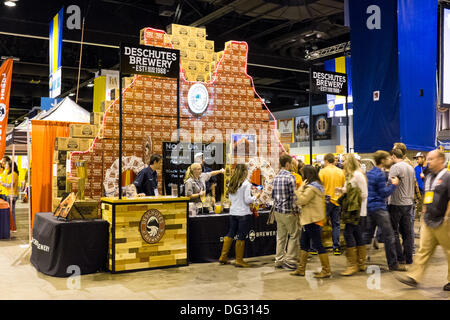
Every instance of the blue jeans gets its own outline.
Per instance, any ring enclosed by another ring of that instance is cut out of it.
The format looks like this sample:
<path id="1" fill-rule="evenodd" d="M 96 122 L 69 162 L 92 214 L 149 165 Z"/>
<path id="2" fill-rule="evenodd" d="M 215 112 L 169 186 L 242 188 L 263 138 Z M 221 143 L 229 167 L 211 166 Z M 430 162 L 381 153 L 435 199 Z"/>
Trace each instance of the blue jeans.
<path id="1" fill-rule="evenodd" d="M 363 246 L 364 244 L 361 231 L 360 225 L 355 225 L 348 223 L 346 224 L 345 225 L 344 236 L 347 248 L 350 248 L 358 246 Z"/>
<path id="2" fill-rule="evenodd" d="M 379 229 L 381 229 L 385 250 L 386 257 L 389 268 L 392 268 L 398 265 L 397 256 L 394 233 L 390 219 L 389 213 L 384 210 L 376 210 L 368 213 L 367 218 L 367 227 L 363 235 L 364 243 L 369 245 L 373 236 L 375 227 L 378 226 Z"/>
<path id="3" fill-rule="evenodd" d="M 234 215 L 230 215 L 230 223 L 229 230 L 227 236 L 227 237 L 234 238 L 237 234 L 237 240 L 245 240 L 250 230 L 250 228 L 252 221 L 252 215 L 238 216 Z"/>
<path id="4" fill-rule="evenodd" d="M 412 205 L 399 206 L 395 205 L 389 205 L 389 212 L 392 225 L 394 232 L 396 251 L 397 249 L 397 258 L 399 263 L 412 264 L 413 241 L 414 241 L 412 232 L 411 223 Z M 402 243 L 400 243 L 400 233 L 402 237 Z"/>
<path id="5" fill-rule="evenodd" d="M 326 204 L 326 213 L 328 217 L 330 217 L 332 228 L 332 233 L 333 249 L 339 249 L 340 247 L 340 217 L 341 209 L 340 207 L 333 204 L 333 203 L 330 202 Z"/>
<path id="6" fill-rule="evenodd" d="M 302 228 L 300 239 L 300 244 L 301 250 L 306 251 L 310 250 L 310 245 L 312 241 L 312 247 L 317 250 L 319 254 L 326 253 L 326 251 L 322 244 L 321 235 L 321 227 L 315 223 L 311 223 L 304 226 Z"/>

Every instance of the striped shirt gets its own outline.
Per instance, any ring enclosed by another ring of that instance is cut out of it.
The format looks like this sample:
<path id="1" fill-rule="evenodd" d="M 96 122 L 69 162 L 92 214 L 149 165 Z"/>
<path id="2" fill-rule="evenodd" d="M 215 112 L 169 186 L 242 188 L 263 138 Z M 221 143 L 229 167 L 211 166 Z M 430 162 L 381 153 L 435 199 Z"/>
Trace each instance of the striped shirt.
<path id="1" fill-rule="evenodd" d="M 286 170 L 282 169 L 274 179 L 273 184 L 272 198 L 274 199 L 274 211 L 286 214 L 295 212 L 294 204 L 295 198 L 295 190 L 296 182 L 295 178 L 291 173 Z"/>

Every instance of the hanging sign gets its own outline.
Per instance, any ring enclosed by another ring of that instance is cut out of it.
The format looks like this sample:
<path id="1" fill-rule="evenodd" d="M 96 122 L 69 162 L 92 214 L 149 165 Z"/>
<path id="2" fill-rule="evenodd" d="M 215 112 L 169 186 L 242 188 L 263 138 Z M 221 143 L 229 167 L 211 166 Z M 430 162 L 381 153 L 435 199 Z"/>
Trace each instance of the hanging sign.
<path id="1" fill-rule="evenodd" d="M 2 158 L 4 154 L 6 145 L 6 135 L 8 119 L 9 104 L 12 73 L 13 61 L 12 59 L 8 59 L 1 65 L 0 70 L 0 140 L 0 158 Z"/>
<path id="2" fill-rule="evenodd" d="M 127 44 L 121 44 L 121 60 L 120 69 L 123 74 L 135 74 L 155 76 L 171 78 L 179 78 L 179 50 L 160 47 L 146 46 Z"/>
<path id="3" fill-rule="evenodd" d="M 343 96 L 347 96 L 348 92 L 347 85 L 347 75 L 343 73 L 332 72 L 328 71 L 319 71 L 313 69 L 311 76 L 312 79 L 310 91 L 312 92 L 319 93 L 325 93 Z"/>
<path id="4" fill-rule="evenodd" d="M 49 32 L 50 36 L 49 37 L 49 98 L 55 98 L 61 94 L 62 80 L 62 40 L 63 18 L 64 8 L 61 9 L 54 17 L 50 23 Z"/>

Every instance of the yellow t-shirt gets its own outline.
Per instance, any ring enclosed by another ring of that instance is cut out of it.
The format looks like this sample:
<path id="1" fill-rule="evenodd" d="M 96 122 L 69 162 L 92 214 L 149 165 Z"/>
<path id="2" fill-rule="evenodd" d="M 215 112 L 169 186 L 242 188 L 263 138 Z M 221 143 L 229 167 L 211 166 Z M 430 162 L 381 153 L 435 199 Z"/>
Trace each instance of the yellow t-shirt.
<path id="1" fill-rule="evenodd" d="M 339 195 L 335 191 L 336 187 L 342 188 L 345 183 L 345 176 L 342 170 L 333 165 L 329 165 L 319 171 L 319 177 L 323 183 L 326 195 L 330 196 L 330 201 L 334 204 L 338 206 L 337 199 L 338 201 Z"/>
<path id="2" fill-rule="evenodd" d="M 12 176 L 13 176 L 13 195 L 18 196 L 18 176 L 16 172 L 14 172 Z M 11 187 L 7 188 L 3 188 L 5 189 L 5 195 L 7 196 L 11 195 Z M 11 182 L 11 174 L 9 174 L 6 179 L 6 183 L 10 184 Z"/>
<path id="3" fill-rule="evenodd" d="M 7 183 L 7 177 L 5 169 L 0 175 L 0 182 L 3 183 Z M 6 195 L 6 191 L 4 187 L 0 183 L 0 194 L 2 195 Z"/>
<path id="4" fill-rule="evenodd" d="M 296 189 L 300 187 L 303 181 L 301 176 L 297 173 L 293 172 L 290 173 L 295 177 L 296 181 Z"/>

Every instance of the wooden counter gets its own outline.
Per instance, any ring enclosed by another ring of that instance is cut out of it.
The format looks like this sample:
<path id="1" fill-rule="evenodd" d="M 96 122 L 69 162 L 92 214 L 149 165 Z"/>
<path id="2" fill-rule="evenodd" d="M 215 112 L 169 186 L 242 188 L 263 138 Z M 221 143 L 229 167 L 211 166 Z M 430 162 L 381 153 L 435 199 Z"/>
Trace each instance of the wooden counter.
<path id="1" fill-rule="evenodd" d="M 108 268 L 112 273 L 136 271 L 157 268 L 188 265 L 187 240 L 187 225 L 189 197 L 173 197 L 161 196 L 159 197 L 147 197 L 130 199 L 124 198 L 101 198 L 102 218 L 110 223 L 108 259 Z"/>

